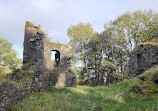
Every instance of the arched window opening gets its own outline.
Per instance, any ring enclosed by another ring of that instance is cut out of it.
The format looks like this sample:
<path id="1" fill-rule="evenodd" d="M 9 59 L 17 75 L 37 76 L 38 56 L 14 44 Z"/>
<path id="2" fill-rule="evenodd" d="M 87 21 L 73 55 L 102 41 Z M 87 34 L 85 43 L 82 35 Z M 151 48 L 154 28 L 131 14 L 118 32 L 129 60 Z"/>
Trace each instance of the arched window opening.
<path id="1" fill-rule="evenodd" d="M 55 60 L 56 66 L 58 66 L 60 62 L 60 52 L 57 50 L 52 50 L 51 53 L 51 60 Z"/>

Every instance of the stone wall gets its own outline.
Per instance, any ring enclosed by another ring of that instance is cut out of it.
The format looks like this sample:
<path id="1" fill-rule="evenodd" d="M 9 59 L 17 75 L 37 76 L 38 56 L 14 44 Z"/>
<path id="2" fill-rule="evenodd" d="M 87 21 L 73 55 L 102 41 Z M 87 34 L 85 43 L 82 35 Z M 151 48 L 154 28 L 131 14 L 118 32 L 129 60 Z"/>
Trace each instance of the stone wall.
<path id="1" fill-rule="evenodd" d="M 147 43 L 149 44 L 142 44 L 136 47 L 130 55 L 130 59 L 128 63 L 128 73 L 130 77 L 134 77 L 137 76 L 145 71 L 158 64 L 158 45 L 154 44 Z"/>
<path id="2" fill-rule="evenodd" d="M 36 67 L 36 69 L 40 69 L 44 68 L 44 39 L 45 35 L 41 28 L 37 24 L 37 26 L 33 24 L 30 22 L 26 22 L 25 29 L 24 42 L 23 47 L 24 45 L 23 58 L 23 65 L 28 64 L 37 66 Z"/>
<path id="3" fill-rule="evenodd" d="M 58 76 L 61 74 L 65 76 L 65 81 L 64 83 L 60 83 L 64 85 L 62 86 L 67 86 L 66 83 L 71 82 L 71 79 L 66 79 L 71 77 L 73 78 L 75 77 L 73 73 L 70 70 L 70 60 L 72 57 L 71 49 L 67 46 L 69 45 L 59 43 L 55 43 L 49 40 L 44 32 L 40 27 L 40 26 L 32 24 L 31 22 L 26 22 L 25 28 L 24 47 L 23 57 L 24 56 L 23 62 L 24 66 L 26 64 L 35 65 L 35 69 L 39 72 L 37 76 L 37 72 L 35 75 L 30 75 L 37 78 L 36 80 L 38 79 L 47 78 L 47 76 L 50 76 L 57 79 L 56 81 L 58 81 L 58 78 L 59 80 L 61 76 Z M 58 51 L 60 54 L 60 59 L 57 64 L 55 61 L 51 60 L 51 53 L 52 49 L 54 51 Z M 55 85 L 55 81 L 53 81 L 54 86 Z M 59 74 L 54 74 L 57 73 Z M 57 76 L 59 77 L 54 77 Z M 76 84 L 75 82 L 74 84 Z M 73 84 L 72 86 L 74 86 Z"/>
<path id="4" fill-rule="evenodd" d="M 44 53 L 44 64 L 47 69 L 52 70 L 53 74 L 54 75 L 51 75 L 53 81 L 52 81 L 54 86 L 57 87 L 72 86 L 72 87 L 76 86 L 76 77 L 72 71 L 70 69 L 71 65 L 70 60 L 72 59 L 72 55 L 71 50 L 66 44 L 56 43 L 52 42 L 46 38 L 45 40 Z M 60 54 L 60 59 L 58 63 L 54 62 L 56 61 L 51 60 L 51 51 L 58 51 Z M 58 80 L 54 80 L 55 78 Z"/>
<path id="5" fill-rule="evenodd" d="M 24 98 L 30 94 L 30 93 L 34 91 L 38 91 L 42 90 L 44 86 L 43 87 L 42 83 L 33 81 L 31 82 L 29 82 L 21 86 L 17 86 L 12 83 L 0 83 L 0 111 L 9 111 L 13 104 L 15 104 L 20 100 Z"/>
<path id="6" fill-rule="evenodd" d="M 26 83 L 23 85 L 18 86 L 13 83 L 9 82 L 10 83 L 0 83 L 0 111 L 7 111 L 16 103 L 20 100 L 24 98 L 34 91 L 39 91 L 48 86 L 57 86 L 55 87 L 61 86 L 59 87 L 70 86 L 75 87 L 76 85 L 76 78 L 74 74 L 70 69 L 71 64 L 70 63 L 71 58 L 72 60 L 72 55 L 71 50 L 67 45 L 59 43 L 54 43 L 47 39 L 46 35 L 43 31 L 39 25 L 32 24 L 31 22 L 26 22 L 25 29 L 24 43 L 23 60 L 23 65 L 22 69 L 14 73 L 11 77 L 12 80 L 13 78 L 18 81 L 23 78 L 27 77 L 31 78 L 31 81 Z M 51 52 L 52 50 L 56 50 L 60 52 L 60 60 L 58 65 L 55 64 L 51 59 Z"/>

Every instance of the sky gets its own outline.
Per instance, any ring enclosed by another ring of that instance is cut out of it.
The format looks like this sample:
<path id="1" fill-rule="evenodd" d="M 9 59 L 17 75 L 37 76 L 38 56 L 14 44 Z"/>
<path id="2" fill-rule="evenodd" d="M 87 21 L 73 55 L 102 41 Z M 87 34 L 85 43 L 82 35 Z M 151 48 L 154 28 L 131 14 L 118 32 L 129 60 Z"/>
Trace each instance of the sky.
<path id="1" fill-rule="evenodd" d="M 151 9 L 155 12 L 158 12 L 158 0 L 0 0 L 0 37 L 4 38 L 11 42 L 13 44 L 13 48 L 19 53 L 18 57 L 22 58 L 23 52 L 24 31 L 25 23 L 26 21 L 30 21 L 36 24 L 40 24 L 43 30 L 46 32 L 53 42 L 59 42 L 63 43 L 68 44 L 69 40 L 69 38 L 67 35 L 67 29 L 72 25 L 76 25 L 80 22 L 85 23 L 90 23 L 96 32 L 102 32 L 104 29 L 104 24 L 109 22 L 110 21 L 115 19 L 119 16 L 127 12 L 128 11 L 132 12 L 138 10 L 147 10 Z"/>

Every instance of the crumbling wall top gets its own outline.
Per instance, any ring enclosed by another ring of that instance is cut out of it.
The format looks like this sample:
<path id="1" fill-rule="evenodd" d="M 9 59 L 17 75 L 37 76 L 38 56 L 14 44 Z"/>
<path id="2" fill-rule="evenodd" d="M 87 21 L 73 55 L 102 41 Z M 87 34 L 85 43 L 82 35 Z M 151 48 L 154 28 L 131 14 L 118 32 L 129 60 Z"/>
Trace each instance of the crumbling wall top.
<path id="1" fill-rule="evenodd" d="M 133 77 L 138 75 L 149 69 L 154 66 L 158 64 L 158 43 L 154 42 L 155 43 L 150 42 L 146 42 L 148 43 L 141 44 L 136 47 L 132 52 L 130 55 L 130 58 L 128 64 L 128 72 L 129 76 L 132 76 Z"/>

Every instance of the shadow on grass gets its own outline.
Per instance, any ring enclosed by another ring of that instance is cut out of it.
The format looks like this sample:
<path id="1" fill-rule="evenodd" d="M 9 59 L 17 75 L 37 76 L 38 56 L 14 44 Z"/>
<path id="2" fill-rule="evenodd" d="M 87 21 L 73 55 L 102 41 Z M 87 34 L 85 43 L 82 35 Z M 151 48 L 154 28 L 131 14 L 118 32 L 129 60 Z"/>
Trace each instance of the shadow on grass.
<path id="1" fill-rule="evenodd" d="M 74 107 L 75 105 L 78 106 L 78 103 L 81 108 L 82 106 L 81 111 L 82 109 L 82 108 L 87 110 L 88 111 L 106 111 L 106 106 L 110 107 L 108 106 L 111 105 L 111 106 L 115 104 L 118 104 L 119 102 L 115 100 L 108 98 L 106 98 L 106 99 L 102 97 L 100 93 L 99 93 L 98 93 L 97 89 L 84 89 L 89 92 L 87 93 L 89 94 L 82 94 L 77 92 L 73 92 L 71 89 L 71 87 L 70 89 L 68 88 L 48 88 L 47 87 L 46 92 L 53 94 L 57 94 L 55 93 L 62 94 L 66 94 L 68 93 L 72 96 L 69 98 L 73 99 L 70 101 L 74 103 L 72 103 Z M 99 92 L 102 90 L 100 89 L 99 89 Z M 104 89 L 103 91 L 105 91 Z M 93 107 L 95 108 L 92 108 Z"/>

